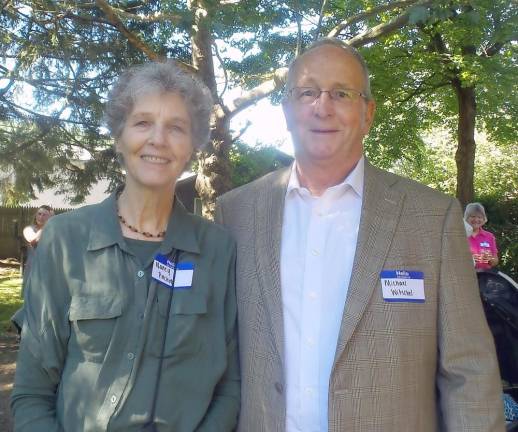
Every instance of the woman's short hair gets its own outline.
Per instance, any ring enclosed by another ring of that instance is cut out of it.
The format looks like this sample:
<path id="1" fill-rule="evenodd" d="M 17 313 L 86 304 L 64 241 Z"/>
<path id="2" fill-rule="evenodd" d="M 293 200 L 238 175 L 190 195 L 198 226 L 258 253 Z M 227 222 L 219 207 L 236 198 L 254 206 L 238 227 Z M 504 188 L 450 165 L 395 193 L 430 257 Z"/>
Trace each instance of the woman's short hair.
<path id="1" fill-rule="evenodd" d="M 199 149 L 207 143 L 210 137 L 210 118 L 213 105 L 213 101 L 210 90 L 200 79 L 183 69 L 173 59 L 162 62 L 156 61 L 130 67 L 122 73 L 109 93 L 104 115 L 104 119 L 112 137 L 117 140 L 122 133 L 127 117 L 131 112 L 138 97 L 155 91 L 177 93 L 182 97 L 190 114 L 194 148 Z"/>
<path id="2" fill-rule="evenodd" d="M 468 218 L 473 215 L 478 214 L 482 215 L 484 220 L 484 223 L 488 222 L 487 221 L 486 213 L 484 207 L 481 203 L 475 202 L 474 203 L 470 203 L 466 206 L 464 214 L 464 219 L 466 222 Z"/>

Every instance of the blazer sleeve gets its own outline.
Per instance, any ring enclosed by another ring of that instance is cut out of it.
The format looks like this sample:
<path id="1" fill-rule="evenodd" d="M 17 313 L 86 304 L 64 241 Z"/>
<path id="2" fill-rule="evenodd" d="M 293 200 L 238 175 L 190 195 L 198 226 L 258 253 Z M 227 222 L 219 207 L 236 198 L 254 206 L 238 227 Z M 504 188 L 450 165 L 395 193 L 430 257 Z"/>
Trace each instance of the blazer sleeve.
<path id="1" fill-rule="evenodd" d="M 437 387 L 444 431 L 485 432 L 501 432 L 505 429 L 501 396 L 502 392 L 498 366 L 493 339 L 488 327 L 482 307 L 481 300 L 463 225 L 460 204 L 453 199 L 445 215 L 442 236 L 441 264 L 439 282 L 439 309 L 438 354 Z"/>

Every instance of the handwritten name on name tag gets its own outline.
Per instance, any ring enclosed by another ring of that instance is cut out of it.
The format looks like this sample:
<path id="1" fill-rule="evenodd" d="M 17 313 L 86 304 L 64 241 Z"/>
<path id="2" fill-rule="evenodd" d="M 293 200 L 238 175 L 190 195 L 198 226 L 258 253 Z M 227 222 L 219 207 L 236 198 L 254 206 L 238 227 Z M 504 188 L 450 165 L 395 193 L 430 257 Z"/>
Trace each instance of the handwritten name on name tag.
<path id="1" fill-rule="evenodd" d="M 176 288 L 185 288 L 183 289 L 191 288 L 194 270 L 194 264 L 190 262 L 186 262 L 178 263 L 175 275 L 174 273 L 174 263 L 169 260 L 165 255 L 157 255 L 154 261 L 152 271 L 152 278 L 169 287 Z M 172 287 L 173 282 L 173 275 L 174 277 L 174 287 Z"/>
<path id="2" fill-rule="evenodd" d="M 425 301 L 424 284 L 424 273 L 419 271 L 397 270 L 385 270 L 380 273 L 381 288 L 384 300 L 388 302 L 417 302 L 421 303 Z"/>

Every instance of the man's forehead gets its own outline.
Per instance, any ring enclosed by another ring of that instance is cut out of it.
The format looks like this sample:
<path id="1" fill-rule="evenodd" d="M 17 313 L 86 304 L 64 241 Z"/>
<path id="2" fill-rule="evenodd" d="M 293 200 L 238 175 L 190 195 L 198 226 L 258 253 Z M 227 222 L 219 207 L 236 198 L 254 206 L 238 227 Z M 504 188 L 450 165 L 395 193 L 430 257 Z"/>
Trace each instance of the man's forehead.
<path id="1" fill-rule="evenodd" d="M 333 45 L 321 45 L 302 54 L 293 65 L 288 81 L 294 82 L 303 81 L 316 81 L 325 78 L 339 79 L 337 83 L 347 78 L 345 76 L 341 77 L 337 76 L 327 77 L 322 73 L 322 69 L 330 62 L 337 66 L 342 66 L 344 70 L 348 70 L 355 69 L 361 72 L 361 65 L 354 55 L 348 52 L 343 49 Z"/>

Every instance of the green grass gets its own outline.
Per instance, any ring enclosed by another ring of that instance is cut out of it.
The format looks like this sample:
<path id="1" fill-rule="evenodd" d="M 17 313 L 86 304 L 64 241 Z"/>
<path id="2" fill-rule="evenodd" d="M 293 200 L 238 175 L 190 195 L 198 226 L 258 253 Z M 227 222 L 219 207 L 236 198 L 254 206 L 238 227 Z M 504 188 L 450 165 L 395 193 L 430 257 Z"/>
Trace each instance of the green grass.
<path id="1" fill-rule="evenodd" d="M 3 333 L 9 330 L 13 330 L 11 326 L 10 319 L 16 310 L 22 306 L 23 301 L 21 297 L 21 290 L 22 280 L 20 274 L 17 270 L 10 270 L 2 269 L 0 276 L 0 333 Z"/>

